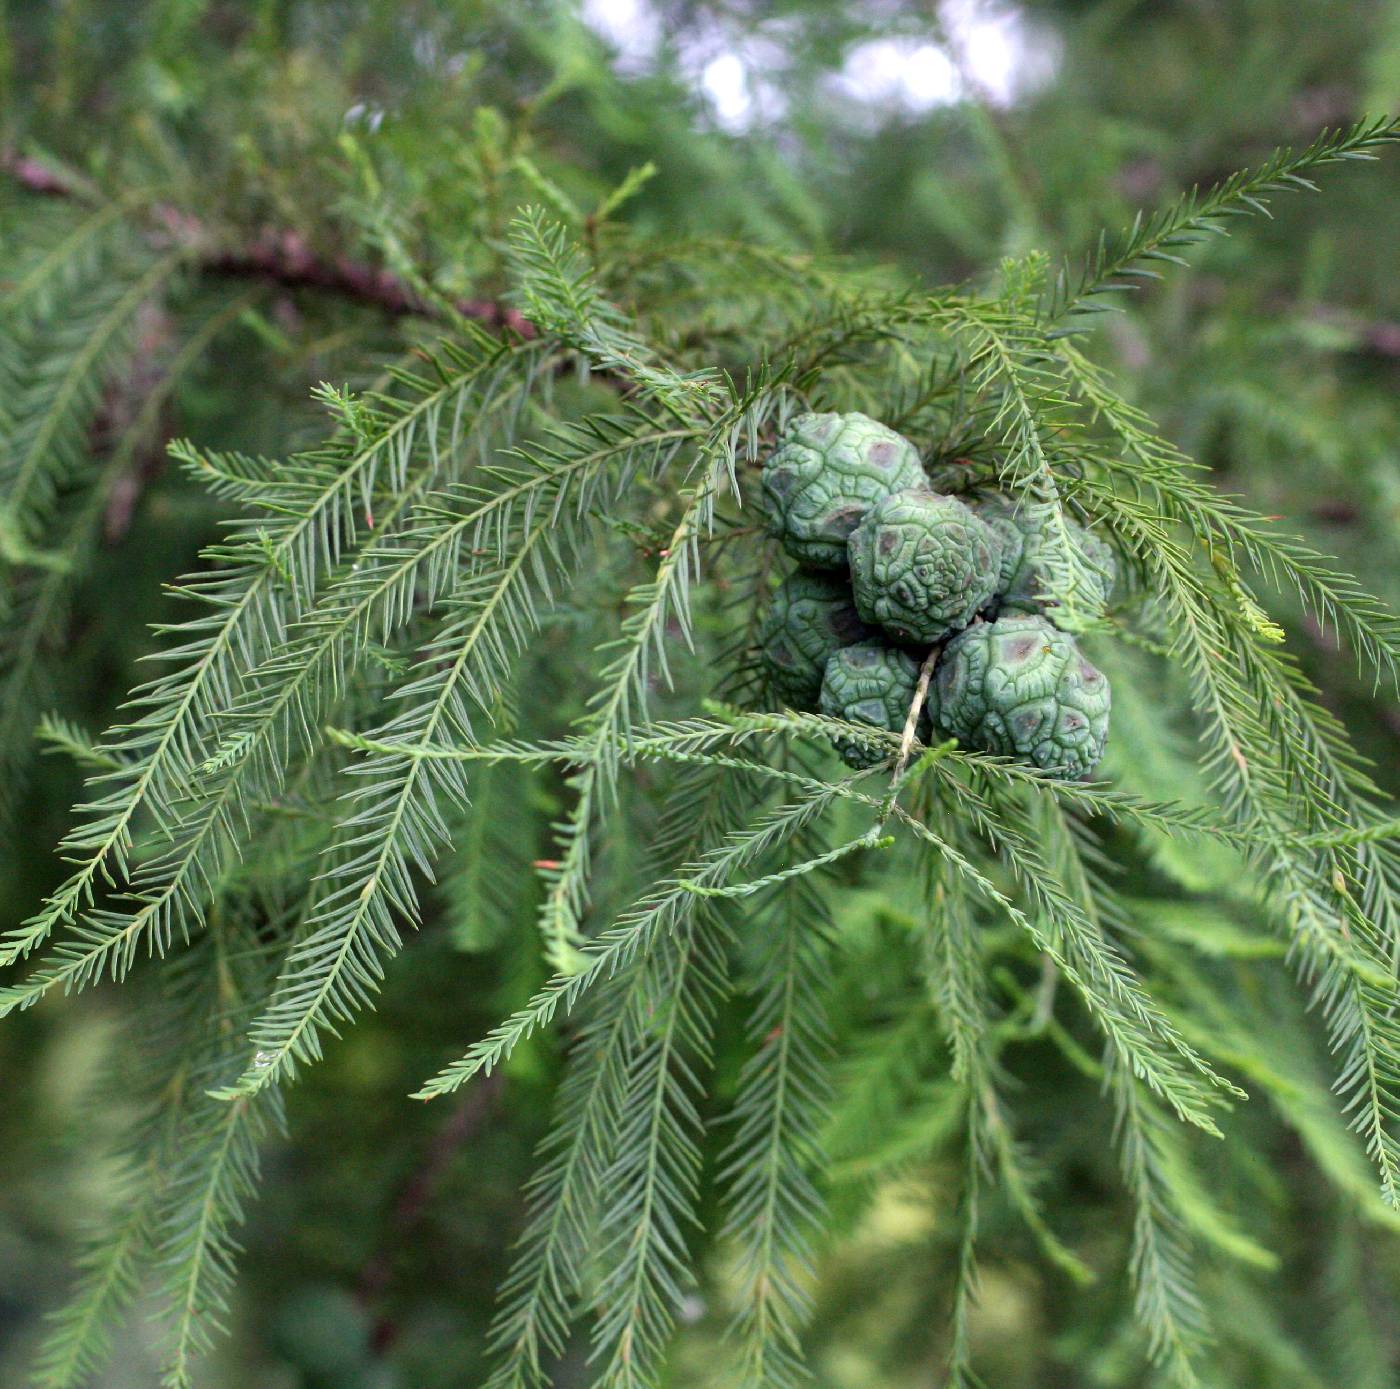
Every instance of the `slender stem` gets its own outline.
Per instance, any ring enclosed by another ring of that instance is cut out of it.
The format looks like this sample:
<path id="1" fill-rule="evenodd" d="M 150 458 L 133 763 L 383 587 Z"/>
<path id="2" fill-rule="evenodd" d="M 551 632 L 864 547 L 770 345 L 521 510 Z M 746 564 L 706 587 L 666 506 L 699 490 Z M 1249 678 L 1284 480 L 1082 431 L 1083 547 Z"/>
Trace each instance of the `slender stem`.
<path id="1" fill-rule="evenodd" d="M 230 246 L 202 221 L 168 203 L 160 203 L 150 209 L 153 229 L 163 237 L 199 247 L 201 268 L 212 274 L 255 279 L 292 288 L 321 289 L 380 309 L 393 316 L 440 317 L 443 310 L 425 300 L 409 283 L 386 268 L 345 256 L 318 254 L 299 231 L 269 227 L 241 245 Z M 89 199 L 92 193 L 36 159 L 0 151 L 0 172 L 34 194 L 64 199 Z M 525 339 L 536 336 L 535 326 L 516 309 L 495 299 L 461 299 L 452 304 L 458 314 L 493 327 L 505 328 Z"/>
<path id="2" fill-rule="evenodd" d="M 922 663 L 914 696 L 911 702 L 903 729 L 899 751 L 892 776 L 892 782 L 897 784 L 908 763 L 915 738 L 919 717 L 926 701 L 933 671 L 942 648 L 940 643 L 931 649 Z"/>

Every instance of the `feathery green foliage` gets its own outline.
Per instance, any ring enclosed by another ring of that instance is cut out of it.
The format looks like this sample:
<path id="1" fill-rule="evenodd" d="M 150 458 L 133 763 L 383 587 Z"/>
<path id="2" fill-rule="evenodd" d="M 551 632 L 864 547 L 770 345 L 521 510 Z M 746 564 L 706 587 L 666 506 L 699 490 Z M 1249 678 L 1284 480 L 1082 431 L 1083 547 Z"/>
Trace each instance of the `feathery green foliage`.
<path id="1" fill-rule="evenodd" d="M 678 1325 L 713 1299 L 729 1381 L 785 1389 L 805 1382 L 827 1228 L 849 1235 L 884 1180 L 932 1165 L 959 1196 L 940 1287 L 948 1384 L 976 1385 L 988 1229 L 1004 1221 L 1067 1286 L 1128 1276 L 1131 1305 L 1112 1330 L 1165 1383 L 1206 1384 L 1216 1313 L 1217 1262 L 1262 1267 L 1275 1256 L 1212 1197 L 1208 1164 L 1237 1162 L 1250 1094 L 1296 1131 L 1341 1200 L 1388 1230 L 1400 1219 L 1399 847 L 1387 797 L 1286 642 L 1299 619 L 1344 644 L 1375 690 L 1400 684 L 1400 622 L 1384 599 L 1215 484 L 1113 381 L 1085 332 L 1113 297 L 1331 165 L 1372 158 L 1400 139 L 1400 120 L 1365 120 L 1175 202 L 1050 282 L 1048 251 L 1019 255 L 947 292 L 742 241 L 664 236 L 644 210 L 660 160 L 580 190 L 530 144 L 534 107 L 508 117 L 483 103 L 448 159 L 469 190 L 437 217 L 435 175 L 343 130 L 321 153 L 347 191 L 329 225 L 268 239 L 263 217 L 296 204 L 296 179 L 244 204 L 200 205 L 172 127 L 114 164 L 6 196 L 8 263 L 0 307 L 0 810 L 14 817 L 35 749 L 66 755 L 86 778 L 42 901 L 3 934 L 0 1017 L 110 980 L 153 1001 L 142 1057 L 122 1188 L 37 1359 L 37 1384 L 89 1383 L 122 1316 L 149 1302 L 158 1322 L 165 1385 L 186 1387 L 233 1314 L 238 1239 L 290 1092 L 391 989 L 411 928 L 443 923 L 460 952 L 510 962 L 491 1014 L 414 1093 L 438 1110 L 563 1068 L 489 1340 L 490 1389 L 538 1389 L 554 1381 L 633 1389 L 665 1383 Z M 782 560 L 760 522 L 755 469 L 796 412 L 861 409 L 915 439 L 936 486 L 1010 496 L 1034 518 L 1056 613 L 1128 688 L 1110 783 L 1061 782 L 994 756 L 906 735 L 774 707 L 756 646 Z M 154 665 L 95 738 L 64 703 L 54 655 L 74 595 L 154 474 L 168 409 L 235 333 L 255 338 L 311 408 L 287 407 L 261 454 L 247 438 L 174 441 L 171 495 L 202 519 L 141 652 Z M 1061 1219 L 1042 1103 L 1017 1078 L 1017 1048 L 1033 1042 L 1097 1098 L 1130 1218 L 1111 1249 Z M 1127 570 L 1126 595 L 1101 614 L 1076 524 L 1093 523 Z M 293 371 L 290 294 L 345 299 Z M 1290 1047 L 1303 999 L 1324 1023 L 1334 1080 Z M 1256 967 L 1279 1002 L 1242 1021 L 1227 982 Z M 358 226 L 366 261 L 324 254 L 321 234 Z M 830 754 L 831 735 L 869 751 L 872 766 L 852 775 Z M 1155 873 L 1158 897 L 1119 881 L 1120 859 Z"/>

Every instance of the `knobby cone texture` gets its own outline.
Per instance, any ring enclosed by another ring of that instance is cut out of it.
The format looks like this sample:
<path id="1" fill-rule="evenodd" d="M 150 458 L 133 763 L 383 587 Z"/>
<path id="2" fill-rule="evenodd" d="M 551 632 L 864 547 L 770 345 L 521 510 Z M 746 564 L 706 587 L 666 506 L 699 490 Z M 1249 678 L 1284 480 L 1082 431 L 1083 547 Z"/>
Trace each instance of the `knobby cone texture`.
<path id="1" fill-rule="evenodd" d="M 782 435 L 762 470 L 770 530 L 805 568 L 789 576 L 777 589 L 761 631 L 761 650 L 771 689 L 782 702 L 881 730 L 948 734 L 967 748 L 1020 759 L 1059 779 L 1091 775 L 1105 748 L 1109 708 L 1108 680 L 1081 655 L 1073 637 L 1053 626 L 1057 582 L 1049 546 L 1068 542 L 1086 561 L 1085 573 L 1073 577 L 1076 595 L 1099 612 L 1111 593 L 1116 567 L 1111 546 L 1063 514 L 994 494 L 971 505 L 928 488 L 916 446 L 862 413 L 798 415 Z M 881 751 L 842 734 L 831 741 L 847 763 L 863 768 L 881 760 Z M 920 661 L 938 680 L 920 684 Z"/>
<path id="2" fill-rule="evenodd" d="M 928 645 L 965 626 L 991 599 L 996 589 L 1001 547 L 994 533 L 960 501 L 922 488 L 888 496 L 873 506 L 852 535 L 849 550 L 856 603 L 862 617 L 882 627 L 895 641 Z"/>
<path id="3" fill-rule="evenodd" d="M 844 571 L 848 567 L 847 540 L 870 507 L 891 493 L 927 485 L 918 452 L 905 438 L 859 412 L 800 415 L 792 420 L 780 446 L 764 468 L 763 485 L 772 531 L 796 561 L 815 568 Z"/>
<path id="4" fill-rule="evenodd" d="M 1074 777 L 1089 774 L 1102 754 L 1107 733 L 1110 705 L 1109 681 L 1080 653 L 1073 639 L 1039 616 L 1013 615 L 972 626 L 949 643 L 938 665 L 934 699 L 938 724 L 967 746 L 1031 761 L 1043 771 Z"/>
<path id="5" fill-rule="evenodd" d="M 1000 570 L 996 585 L 1004 606 L 1033 613 L 1054 605 L 1049 596 L 1049 569 L 1044 548 L 1050 541 L 1047 528 L 1049 519 L 1043 508 L 1002 496 L 990 496 L 979 501 L 975 509 L 980 519 L 993 530 L 1000 544 Z M 1100 611 L 1111 595 L 1116 578 L 1116 564 L 1111 548 L 1090 530 L 1065 516 L 1057 518 L 1070 542 L 1088 563 L 1083 583 L 1076 595 L 1086 609 Z"/>
<path id="6" fill-rule="evenodd" d="M 770 679 L 779 696 L 797 708 L 816 705 L 828 659 L 839 649 L 876 636 L 860 618 L 848 586 L 837 576 L 799 571 L 786 578 L 774 595 L 762 632 L 762 648 Z"/>
<path id="7" fill-rule="evenodd" d="M 828 661 L 820 695 L 820 711 L 828 716 L 892 731 L 902 728 L 914 698 L 919 678 L 919 663 L 906 653 L 879 643 L 863 643 L 839 649 Z M 839 735 L 832 740 L 839 753 L 852 766 L 865 766 L 881 760 L 886 754 Z"/>

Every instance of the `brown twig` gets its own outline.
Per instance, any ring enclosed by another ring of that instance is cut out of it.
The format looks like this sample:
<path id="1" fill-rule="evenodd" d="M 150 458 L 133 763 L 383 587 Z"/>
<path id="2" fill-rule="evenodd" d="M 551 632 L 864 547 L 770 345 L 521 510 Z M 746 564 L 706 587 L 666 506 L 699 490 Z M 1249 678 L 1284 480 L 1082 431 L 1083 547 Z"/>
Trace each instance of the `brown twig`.
<path id="1" fill-rule="evenodd" d="M 215 251 L 201 259 L 204 270 L 217 275 L 260 279 L 291 288 L 308 288 L 331 292 L 381 309 L 394 316 L 438 317 L 442 310 L 416 293 L 408 283 L 385 268 L 344 256 L 326 257 L 317 254 L 299 233 L 291 230 L 266 229 L 245 246 Z M 504 327 L 521 337 L 533 337 L 535 328 L 517 309 L 493 300 L 459 299 L 452 304 L 458 314 L 491 327 Z"/>
<path id="2" fill-rule="evenodd" d="M 1309 311 L 1309 316 L 1315 321 L 1338 329 L 1353 336 L 1356 351 L 1383 357 L 1400 357 L 1400 323 L 1390 321 L 1369 319 L 1350 310 L 1327 305 L 1315 305 Z"/>
<path id="3" fill-rule="evenodd" d="M 103 540 L 109 547 L 123 541 L 134 519 L 139 501 L 148 484 L 163 470 L 165 459 L 159 388 L 165 371 L 164 357 L 172 335 L 172 321 L 160 303 L 148 300 L 136 313 L 138 351 L 128 373 L 106 384 L 101 408 L 89 431 L 89 447 L 94 456 L 109 454 L 124 432 L 136 427 L 144 414 L 150 427 L 148 445 L 131 449 L 126 467 L 113 478 L 107 490 L 102 527 Z"/>
<path id="4" fill-rule="evenodd" d="M 933 671 L 941 649 L 941 644 L 933 646 L 921 666 L 915 694 L 910 706 L 903 730 L 899 752 L 892 775 L 892 783 L 897 783 L 907 765 L 915 738 L 919 717 L 925 705 Z"/>
<path id="5" fill-rule="evenodd" d="M 376 1314 L 371 1340 L 376 1353 L 382 1354 L 392 1345 L 400 1330 L 392 1317 L 379 1306 L 390 1282 L 395 1258 L 420 1223 L 438 1189 L 462 1149 L 487 1122 L 499 1098 L 504 1080 L 498 1072 L 482 1078 L 467 1090 L 429 1144 L 423 1158 L 404 1182 L 388 1220 L 385 1238 L 362 1269 L 356 1289 L 357 1299 Z"/>
<path id="6" fill-rule="evenodd" d="M 66 180 L 36 160 L 17 155 L 5 155 L 0 161 L 0 167 L 28 191 L 47 196 L 60 197 L 73 197 L 73 190 Z"/>
<path id="7" fill-rule="evenodd" d="M 443 310 L 423 297 L 406 281 L 385 268 L 346 256 L 327 256 L 316 251 L 302 234 L 292 229 L 266 228 L 246 244 L 229 247 L 198 219 L 169 204 L 157 204 L 150 214 L 159 234 L 199 248 L 199 265 L 209 274 L 260 279 L 292 289 L 305 288 L 328 292 L 377 308 L 393 316 L 441 317 Z M 77 197 L 79 192 L 68 179 L 34 159 L 16 154 L 0 154 L 0 169 L 27 191 L 50 197 Z M 459 315 L 494 328 L 505 328 L 523 339 L 535 336 L 534 326 L 517 309 L 494 300 L 460 298 L 452 306 Z"/>

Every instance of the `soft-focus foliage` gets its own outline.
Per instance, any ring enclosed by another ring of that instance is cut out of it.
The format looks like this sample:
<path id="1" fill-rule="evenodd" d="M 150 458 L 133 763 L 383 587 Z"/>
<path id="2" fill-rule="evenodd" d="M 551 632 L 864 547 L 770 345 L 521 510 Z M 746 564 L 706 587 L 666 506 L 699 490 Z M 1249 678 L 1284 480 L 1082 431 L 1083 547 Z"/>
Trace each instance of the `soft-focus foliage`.
<path id="1" fill-rule="evenodd" d="M 1395 239 L 1400 10 L 1391 0 L 891 5 L 443 0 L 11 0 L 0 8 L 0 1012 L 0 1384 L 336 1386 L 911 1386 L 1386 1386 L 1400 1357 L 1399 872 L 1394 815 L 1400 582 L 1400 246 Z M 1066 782 L 947 743 L 893 706 L 886 731 L 791 711 L 761 654 L 766 606 L 790 565 L 764 527 L 757 465 L 784 424 L 805 411 L 863 412 L 916 442 L 935 487 L 973 499 L 1004 492 L 1035 531 L 1035 590 L 1114 691 L 1103 782 Z"/>

